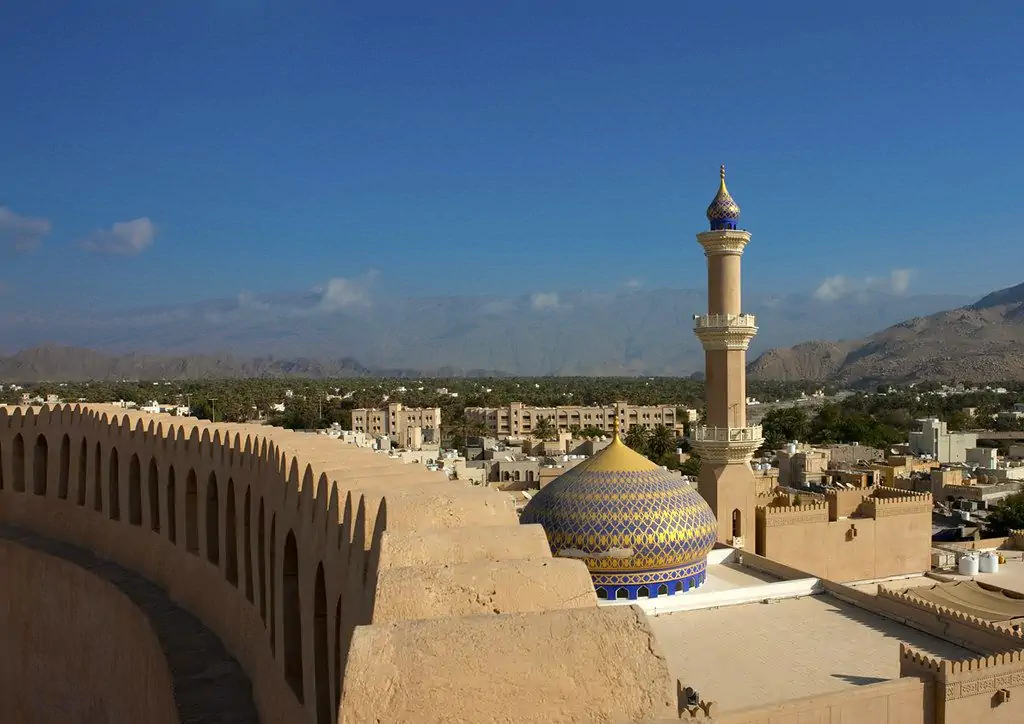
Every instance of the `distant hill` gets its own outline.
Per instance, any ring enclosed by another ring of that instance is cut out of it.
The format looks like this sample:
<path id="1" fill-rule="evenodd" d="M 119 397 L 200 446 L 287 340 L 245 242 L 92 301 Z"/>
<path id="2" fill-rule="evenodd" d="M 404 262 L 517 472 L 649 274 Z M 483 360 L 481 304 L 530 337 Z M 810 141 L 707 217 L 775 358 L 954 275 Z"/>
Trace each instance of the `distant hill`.
<path id="1" fill-rule="evenodd" d="M 929 380 L 951 380 L 979 382 L 1024 380 L 1024 284 L 991 293 L 970 305 L 904 321 L 860 340 L 836 342 L 806 342 L 793 347 L 768 350 L 747 366 L 750 379 L 773 380 L 817 380 L 852 386 L 865 386 L 885 382 L 911 382 Z"/>
<path id="2" fill-rule="evenodd" d="M 409 297 L 383 294 L 341 306 L 323 293 L 303 292 L 240 296 L 236 299 L 200 300 L 169 307 L 98 312 L 82 309 L 28 314 L 12 304 L 0 309 L 0 354 L 44 345 L 45 353 L 30 360 L 16 354 L 10 374 L 27 373 L 56 377 L 137 376 L 140 369 L 181 376 L 306 374 L 311 375 L 363 374 L 360 369 L 480 376 L 497 369 L 518 375 L 687 375 L 704 370 L 704 352 L 692 332 L 692 315 L 707 310 L 707 292 L 697 289 L 619 289 L 512 295 Z M 774 295 L 752 292 L 744 296 L 744 311 L 757 315 L 760 331 L 752 343 L 751 354 L 812 339 L 855 339 L 905 318 L 971 303 L 972 299 L 947 295 L 860 294 L 828 302 L 807 294 Z M 94 350 L 102 356 L 61 353 L 54 345 Z"/>
<path id="3" fill-rule="evenodd" d="M 385 369 L 371 370 L 352 358 L 322 359 L 303 358 L 281 359 L 270 357 L 258 358 L 206 355 L 175 356 L 134 354 L 112 355 L 81 348 L 53 345 L 43 345 L 0 358 L 0 382 L 85 381 L 208 379 L 297 377 L 316 379 L 376 376 L 399 377 L 417 377 L 427 375 L 435 377 L 499 377 L 508 374 L 497 370 L 464 370 L 450 367 L 426 372 L 408 369 Z"/>

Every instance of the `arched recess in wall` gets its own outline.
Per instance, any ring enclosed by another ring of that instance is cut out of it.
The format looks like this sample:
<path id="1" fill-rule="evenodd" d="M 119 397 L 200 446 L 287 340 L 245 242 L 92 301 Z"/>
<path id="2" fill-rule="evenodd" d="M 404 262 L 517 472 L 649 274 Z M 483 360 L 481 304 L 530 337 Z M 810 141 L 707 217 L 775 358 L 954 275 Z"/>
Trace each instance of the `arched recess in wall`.
<path id="1" fill-rule="evenodd" d="M 58 494 L 58 499 L 67 500 L 69 493 L 70 465 L 70 439 L 67 433 L 62 436 L 59 457 Z"/>
<path id="2" fill-rule="evenodd" d="M 176 545 L 177 539 L 176 514 L 176 486 L 175 471 L 172 465 L 168 470 L 168 474 L 166 490 L 167 523 L 169 540 L 172 545 Z"/>
<path id="3" fill-rule="evenodd" d="M 93 467 L 94 511 L 98 512 L 102 512 L 103 508 L 102 501 L 102 489 L 103 485 L 102 476 L 102 459 L 101 444 L 97 442 L 95 448 L 93 459 Z"/>
<path id="4" fill-rule="evenodd" d="M 161 524 L 160 515 L 159 478 L 158 466 L 155 458 L 151 457 L 148 468 L 148 481 L 147 485 L 149 500 L 150 522 L 152 532 L 159 533 Z"/>
<path id="5" fill-rule="evenodd" d="M 142 504 L 141 481 L 141 465 L 137 454 L 133 454 L 129 466 L 129 521 L 131 525 L 142 526 Z"/>
<path id="6" fill-rule="evenodd" d="M 33 494 L 41 496 L 45 496 L 47 492 L 48 462 L 48 444 L 46 438 L 43 434 L 39 434 L 36 438 L 34 448 L 33 471 Z"/>
<path id="7" fill-rule="evenodd" d="M 108 506 L 110 513 L 109 518 L 116 521 L 120 520 L 119 476 L 119 465 L 118 452 L 116 448 L 112 447 L 110 452 L 108 464 L 109 490 Z"/>
<path id="8" fill-rule="evenodd" d="M 13 438 L 12 464 L 13 488 L 15 492 L 25 492 L 26 481 L 25 478 L 25 460 L 24 441 L 20 432 Z"/>
<path id="9" fill-rule="evenodd" d="M 334 711 L 337 712 L 340 707 L 340 701 L 342 686 L 341 678 L 343 673 L 341 670 L 342 652 L 342 621 L 341 617 L 342 605 L 342 597 L 339 595 L 336 602 L 334 626 L 334 655 L 333 670 L 334 674 L 332 678 L 335 687 L 334 694 Z"/>
<path id="10" fill-rule="evenodd" d="M 243 528 L 244 544 L 243 548 L 244 562 L 244 582 L 246 598 L 251 604 L 254 600 L 253 579 L 252 556 L 251 521 L 251 490 L 247 487 L 246 489 L 244 503 L 244 523 Z"/>
<path id="11" fill-rule="evenodd" d="M 742 515 L 740 509 L 734 509 L 732 513 L 732 535 L 735 537 L 742 536 Z"/>
<path id="12" fill-rule="evenodd" d="M 329 660 L 326 589 L 323 564 L 321 561 L 317 568 L 314 597 L 314 663 L 317 724 L 330 724 L 337 719 L 336 713 L 333 720 L 331 714 L 331 700 Z"/>
<path id="13" fill-rule="evenodd" d="M 229 478 L 226 496 L 225 541 L 225 552 L 226 556 L 225 567 L 226 579 L 233 585 L 238 586 L 238 565 L 237 532 L 235 493 L 233 478 Z"/>
<path id="14" fill-rule="evenodd" d="M 303 687 L 302 643 L 302 628 L 298 568 L 297 546 L 294 534 L 290 529 L 285 538 L 282 566 L 282 619 L 285 678 L 300 702 L 304 702 Z"/>
<path id="15" fill-rule="evenodd" d="M 276 655 L 276 574 L 276 513 L 271 515 L 270 537 L 269 544 L 269 602 L 270 644 L 272 654 Z"/>
<path id="16" fill-rule="evenodd" d="M 194 469 L 190 469 L 186 480 L 186 511 L 185 530 L 186 548 L 188 552 L 199 555 L 198 512 L 198 496 L 196 475 Z"/>
<path id="17" fill-rule="evenodd" d="M 209 562 L 215 565 L 219 565 L 220 559 L 219 518 L 219 499 L 217 481 L 215 473 L 211 472 L 208 479 L 206 502 L 206 521 L 207 555 Z"/>
<path id="18" fill-rule="evenodd" d="M 260 499 L 258 514 L 257 549 L 257 564 L 259 595 L 259 607 L 260 615 L 266 627 L 267 622 L 267 597 L 266 574 L 266 551 L 265 528 L 265 515 L 263 498 Z"/>
<path id="19" fill-rule="evenodd" d="M 87 440 L 83 438 L 80 445 L 78 464 L 78 473 L 76 495 L 76 503 L 83 508 L 86 504 L 87 498 L 88 444 Z"/>

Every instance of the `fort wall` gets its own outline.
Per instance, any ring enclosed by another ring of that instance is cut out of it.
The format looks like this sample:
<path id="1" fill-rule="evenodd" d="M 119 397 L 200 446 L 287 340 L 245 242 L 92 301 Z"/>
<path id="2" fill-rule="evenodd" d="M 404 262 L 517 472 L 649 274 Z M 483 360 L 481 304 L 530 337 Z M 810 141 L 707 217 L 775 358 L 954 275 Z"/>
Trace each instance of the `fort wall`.
<path id="1" fill-rule="evenodd" d="M 417 700 L 415 722 L 459 721 L 458 706 L 473 708 L 462 720 L 503 721 L 521 689 L 503 699 L 478 693 L 495 686 L 494 666 L 517 672 L 548 671 L 551 705 L 536 704 L 537 721 L 636 720 L 674 708 L 667 667 L 640 612 L 625 623 L 621 613 L 598 608 L 582 562 L 553 561 L 540 528 L 519 525 L 509 498 L 501 492 L 475 488 L 331 439 L 261 426 L 213 424 L 94 406 L 62 406 L 53 408 L 0 408 L 0 520 L 91 550 L 149 578 L 216 633 L 250 678 L 259 715 L 266 722 L 359 722 L 366 713 L 395 724 L 413 720 L 409 703 Z M 621 674 L 610 680 L 598 672 L 609 658 L 635 649 L 637 679 Z M 425 706 L 435 691 L 448 691 L 447 709 Z M 407 645 L 418 645 L 416 670 L 406 665 Z"/>
<path id="2" fill-rule="evenodd" d="M 4 721 L 40 724 L 65 724 L 69 722 L 150 722 L 154 724 L 178 724 L 179 720 L 172 691 L 172 680 L 162 648 L 147 619 L 125 595 L 109 583 L 71 563 L 8 541 L 0 541 L 0 704 Z"/>
<path id="3" fill-rule="evenodd" d="M 816 502 L 800 506 L 780 506 L 757 508 L 756 553 L 770 559 L 799 568 L 814 576 L 841 581 L 863 580 L 926 571 L 930 567 L 931 495 L 918 495 L 876 487 L 870 496 L 861 491 L 831 491 L 823 503 Z"/>

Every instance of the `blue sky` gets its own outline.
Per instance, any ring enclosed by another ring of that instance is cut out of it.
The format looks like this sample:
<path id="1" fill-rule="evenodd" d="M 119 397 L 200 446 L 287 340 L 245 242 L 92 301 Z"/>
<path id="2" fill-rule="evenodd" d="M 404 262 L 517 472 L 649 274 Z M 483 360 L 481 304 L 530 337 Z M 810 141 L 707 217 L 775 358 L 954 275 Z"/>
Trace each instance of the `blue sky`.
<path id="1" fill-rule="evenodd" d="M 1024 281 L 1020 265 L 992 261 L 1022 256 L 1024 136 L 1024 8 L 1005 2 L 856 3 L 506 2 L 344 2 L 321 0 L 183 0 L 176 2 L 22 0 L 0 6 L 0 278 L 6 307 L 44 304 L 20 293 L 44 275 L 56 306 L 124 307 L 143 294 L 153 303 L 315 287 L 342 278 L 410 295 L 623 286 L 631 280 L 648 288 L 704 286 L 703 255 L 694 241 L 724 162 L 746 226 L 755 234 L 744 263 L 748 288 L 783 292 L 811 290 L 838 274 L 840 289 L 863 287 L 866 277 L 885 277 L 911 292 L 980 292 Z"/>

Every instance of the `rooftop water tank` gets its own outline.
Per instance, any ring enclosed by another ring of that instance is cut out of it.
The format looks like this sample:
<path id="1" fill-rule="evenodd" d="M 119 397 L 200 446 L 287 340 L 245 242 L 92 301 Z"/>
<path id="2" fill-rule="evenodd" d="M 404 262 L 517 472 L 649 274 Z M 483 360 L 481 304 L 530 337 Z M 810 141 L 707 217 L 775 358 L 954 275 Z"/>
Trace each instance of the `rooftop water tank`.
<path id="1" fill-rule="evenodd" d="M 959 562 L 958 571 L 961 575 L 972 576 L 977 575 L 979 571 L 979 561 L 977 555 L 973 553 L 971 553 L 962 557 Z"/>
<path id="2" fill-rule="evenodd" d="M 791 455 L 796 453 L 797 449 L 797 445 L 794 441 L 787 444 L 787 453 Z"/>
<path id="3" fill-rule="evenodd" d="M 980 559 L 980 572 L 985 573 L 998 573 L 999 569 L 999 564 L 998 555 L 995 553 L 990 551 L 981 554 Z"/>

